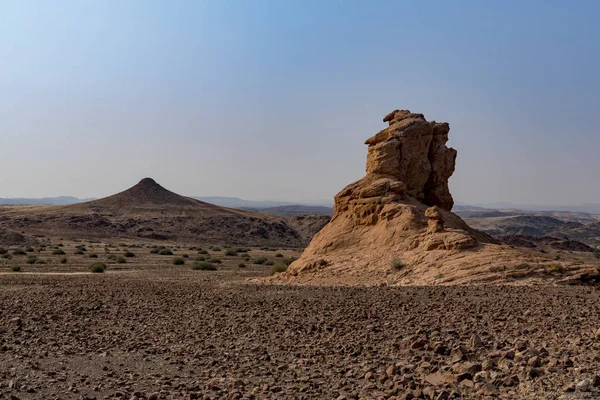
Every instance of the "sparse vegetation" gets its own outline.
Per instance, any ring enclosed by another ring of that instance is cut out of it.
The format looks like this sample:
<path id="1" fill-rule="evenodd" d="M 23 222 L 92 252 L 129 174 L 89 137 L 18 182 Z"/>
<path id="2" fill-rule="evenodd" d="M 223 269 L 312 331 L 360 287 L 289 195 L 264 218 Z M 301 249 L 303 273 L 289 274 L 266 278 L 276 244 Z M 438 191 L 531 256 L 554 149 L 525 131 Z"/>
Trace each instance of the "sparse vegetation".
<path id="1" fill-rule="evenodd" d="M 8 253 L 6 253 L 2 255 L 1 258 L 6 259 L 12 259 L 12 255 Z"/>
<path id="2" fill-rule="evenodd" d="M 74 254 L 77 255 L 82 255 L 85 253 L 81 250 L 79 249 L 75 251 Z"/>
<path id="3" fill-rule="evenodd" d="M 268 260 L 264 262 L 264 265 L 271 266 L 275 264 L 275 262 L 271 260 Z"/>
<path id="4" fill-rule="evenodd" d="M 104 273 L 106 269 L 106 265 L 102 263 L 94 263 L 90 268 L 91 272 L 94 273 Z"/>
<path id="5" fill-rule="evenodd" d="M 19 272 L 21 271 L 21 267 L 19 266 L 12 266 L 11 269 L 13 272 Z"/>
<path id="6" fill-rule="evenodd" d="M 56 249 L 52 251 L 52 254 L 55 255 L 63 255 L 66 253 L 61 249 Z"/>
<path id="7" fill-rule="evenodd" d="M 201 254 L 205 254 L 204 255 L 208 254 L 208 251 L 203 249 L 202 249 L 197 253 Z"/>
<path id="8" fill-rule="evenodd" d="M 117 255 L 116 262 L 119 264 L 123 264 L 127 262 L 126 258 L 124 256 L 120 255 L 118 257 Z"/>
<path id="9" fill-rule="evenodd" d="M 239 263 L 238 266 L 238 268 L 246 268 L 246 264 L 244 263 Z"/>
<path id="10" fill-rule="evenodd" d="M 21 249 L 17 249 L 12 252 L 13 255 L 26 255 L 26 252 Z"/>
<path id="11" fill-rule="evenodd" d="M 35 264 L 37 260 L 37 257 L 32 255 L 30 256 L 29 256 L 26 262 L 29 264 Z"/>
<path id="12" fill-rule="evenodd" d="M 192 270 L 199 270 L 212 271 L 216 271 L 217 269 L 217 267 L 215 265 L 208 262 L 196 262 L 198 263 L 194 263 L 192 267 Z"/>
<path id="13" fill-rule="evenodd" d="M 401 259 L 397 258 L 395 258 L 392 262 L 392 269 L 393 269 L 397 271 L 401 270 L 407 265 Z"/>
<path id="14" fill-rule="evenodd" d="M 284 257 L 283 254 L 279 253 L 278 252 L 275 256 L 276 258 L 280 258 Z"/>
<path id="15" fill-rule="evenodd" d="M 226 257 L 227 256 L 237 256 L 237 252 L 231 249 L 230 249 L 225 252 Z"/>
<path id="16" fill-rule="evenodd" d="M 68 261 L 69 260 L 65 257 L 63 257 L 60 259 L 60 263 L 62 264 L 66 264 Z"/>
<path id="17" fill-rule="evenodd" d="M 0 248 L 0 255 L 8 254 L 7 253 L 8 251 L 4 248 Z"/>
<path id="18" fill-rule="evenodd" d="M 215 264 L 220 264 L 223 262 L 218 258 L 211 258 L 207 260 L 209 262 Z"/>
<path id="19" fill-rule="evenodd" d="M 135 257 L 135 254 L 134 253 L 130 251 L 126 251 L 124 254 L 125 257 L 130 258 Z"/>
<path id="20" fill-rule="evenodd" d="M 189 255 L 187 254 L 183 254 L 182 257 L 187 259 L 188 257 L 189 259 Z"/>
<path id="21" fill-rule="evenodd" d="M 185 263 L 185 262 L 184 258 L 178 257 L 173 259 L 173 264 L 176 265 L 184 265 Z"/>
<path id="22" fill-rule="evenodd" d="M 91 253 L 87 256 L 90 258 L 98 258 L 98 255 L 94 253 Z"/>
<path id="23" fill-rule="evenodd" d="M 328 261 L 324 259 L 320 259 L 318 263 L 319 266 L 326 266 L 328 263 Z"/>
<path id="24" fill-rule="evenodd" d="M 259 265 L 260 265 L 264 264 L 267 260 L 264 258 L 258 258 L 254 260 L 254 264 Z"/>
<path id="25" fill-rule="evenodd" d="M 195 258 L 195 261 L 200 261 L 198 262 L 206 261 L 206 258 L 203 256 L 199 256 Z"/>
<path id="26" fill-rule="evenodd" d="M 600 250 L 595 250 L 594 253 L 596 259 L 600 259 Z"/>
<path id="27" fill-rule="evenodd" d="M 287 271 L 287 267 L 285 264 L 281 263 L 277 263 L 273 265 L 270 270 L 270 274 L 273 275 Z"/>
<path id="28" fill-rule="evenodd" d="M 29 252 L 34 252 L 34 251 L 33 247 L 27 247 L 25 250 L 25 252 L 31 253 Z"/>
<path id="29" fill-rule="evenodd" d="M 173 253 L 172 250 L 166 248 L 161 250 L 157 253 L 160 255 L 165 255 L 169 256 L 174 254 Z"/>
<path id="30" fill-rule="evenodd" d="M 553 273 L 563 273 L 566 271 L 565 267 L 561 264 L 555 263 L 557 264 L 551 264 L 547 266 L 548 272 Z"/>

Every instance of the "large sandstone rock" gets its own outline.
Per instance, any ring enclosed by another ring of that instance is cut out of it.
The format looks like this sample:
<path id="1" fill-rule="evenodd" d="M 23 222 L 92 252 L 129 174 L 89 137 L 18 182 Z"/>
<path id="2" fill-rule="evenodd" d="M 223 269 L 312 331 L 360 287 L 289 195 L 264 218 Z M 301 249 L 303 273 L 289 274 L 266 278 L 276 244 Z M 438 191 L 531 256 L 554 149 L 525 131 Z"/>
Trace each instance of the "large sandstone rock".
<path id="1" fill-rule="evenodd" d="M 293 281 L 304 283 L 365 284 L 426 284 L 431 283 L 442 284 L 497 280 L 504 281 L 512 265 L 522 264 L 526 256 L 517 250 L 495 244 L 492 238 L 467 226 L 465 222 L 452 212 L 453 200 L 448 187 L 448 180 L 454 171 L 457 151 L 447 146 L 449 127 L 447 123 L 428 122 L 422 114 L 396 110 L 383 119 L 390 125 L 366 141 L 368 152 L 365 178 L 347 186 L 335 196 L 335 210 L 333 218 L 313 239 L 300 258 L 291 265 L 286 273 L 271 279 L 275 281 Z M 524 273 L 521 268 L 513 276 Z"/>

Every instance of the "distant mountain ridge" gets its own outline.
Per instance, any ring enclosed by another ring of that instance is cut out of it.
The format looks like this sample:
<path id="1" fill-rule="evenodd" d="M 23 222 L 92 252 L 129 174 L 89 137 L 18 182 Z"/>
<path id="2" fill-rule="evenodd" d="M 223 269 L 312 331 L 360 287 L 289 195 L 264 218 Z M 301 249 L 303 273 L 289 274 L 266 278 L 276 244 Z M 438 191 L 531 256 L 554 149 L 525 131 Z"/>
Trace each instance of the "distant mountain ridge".
<path id="1" fill-rule="evenodd" d="M 37 198 L 0 198 L 0 205 L 68 205 L 91 201 L 95 200 L 95 198 L 89 198 L 81 199 L 76 197 L 68 196 L 58 196 L 60 197 Z"/>

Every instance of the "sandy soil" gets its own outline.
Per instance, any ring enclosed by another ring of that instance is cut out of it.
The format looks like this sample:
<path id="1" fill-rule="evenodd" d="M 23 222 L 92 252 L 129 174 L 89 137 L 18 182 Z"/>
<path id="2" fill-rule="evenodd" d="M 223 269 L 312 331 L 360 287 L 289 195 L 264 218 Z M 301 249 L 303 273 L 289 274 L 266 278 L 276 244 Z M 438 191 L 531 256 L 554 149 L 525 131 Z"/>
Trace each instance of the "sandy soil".
<path id="1" fill-rule="evenodd" d="M 150 255 L 150 249 L 123 246 L 104 251 L 101 245 L 87 246 L 86 255 L 73 255 L 74 243 L 63 246 L 68 264 L 60 264 L 50 248 L 35 254 L 48 263 L 28 265 L 26 256 L 0 259 L 0 399 L 478 399 L 488 396 L 509 399 L 595 398 L 599 395 L 600 340 L 595 336 L 600 327 L 600 292 L 590 287 L 498 287 L 498 286 L 476 286 L 439 287 L 318 287 L 251 284 L 249 278 L 268 276 L 271 266 L 251 264 L 255 258 L 283 259 L 274 255 L 297 256 L 297 252 L 252 250 L 246 255 L 224 256 L 225 249 L 210 254 L 221 258 L 217 271 L 193 271 L 191 260 L 198 256 L 198 250 L 175 249 L 175 256 Z M 124 264 L 109 263 L 105 274 L 82 273 L 95 261 L 107 262 L 110 254 L 120 254 L 127 248 L 137 254 Z M 188 253 L 185 266 L 172 265 L 173 258 Z M 10 265 L 21 265 L 21 273 L 11 272 Z M 90 259 L 87 254 L 93 251 L 98 253 L 99 259 Z M 52 274 L 47 272 L 77 272 L 72 274 Z M 246 262 L 246 268 L 237 267 L 240 262 Z"/>

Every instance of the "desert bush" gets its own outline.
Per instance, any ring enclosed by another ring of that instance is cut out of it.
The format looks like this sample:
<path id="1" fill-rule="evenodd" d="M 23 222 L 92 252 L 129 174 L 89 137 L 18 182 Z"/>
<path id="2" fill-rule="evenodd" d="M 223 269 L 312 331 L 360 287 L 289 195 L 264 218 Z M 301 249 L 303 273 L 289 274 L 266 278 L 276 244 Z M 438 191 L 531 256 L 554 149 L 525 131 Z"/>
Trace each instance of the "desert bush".
<path id="1" fill-rule="evenodd" d="M 21 271 L 21 267 L 19 266 L 12 266 L 11 269 L 13 272 L 19 272 Z"/>
<path id="2" fill-rule="evenodd" d="M 264 264 L 267 260 L 264 258 L 258 258 L 254 260 L 254 264 L 260 265 Z"/>
<path id="3" fill-rule="evenodd" d="M 160 250 L 157 248 L 152 248 L 152 250 L 150 250 L 150 253 L 153 254 L 158 254 Z"/>
<path id="4" fill-rule="evenodd" d="M 17 249 L 12 252 L 13 255 L 26 255 L 26 252 L 21 249 Z"/>
<path id="5" fill-rule="evenodd" d="M 25 250 L 25 252 L 34 252 L 34 251 L 33 247 L 27 247 Z"/>
<path id="6" fill-rule="evenodd" d="M 264 265 L 271 266 L 275 264 L 275 262 L 271 260 L 266 260 L 268 261 L 265 261 Z"/>
<path id="7" fill-rule="evenodd" d="M 221 250 L 221 248 L 219 247 L 212 247 L 211 250 L 218 252 L 222 251 Z"/>
<path id="8" fill-rule="evenodd" d="M 392 261 L 392 267 L 393 269 L 398 271 L 403 269 L 406 265 L 401 259 L 397 258 Z"/>
<path id="9" fill-rule="evenodd" d="M 118 257 L 117 255 L 116 262 L 119 264 L 123 264 L 127 262 L 125 257 L 121 255 L 119 255 Z"/>
<path id="10" fill-rule="evenodd" d="M 207 260 L 209 262 L 215 264 L 220 264 L 223 262 L 218 258 L 211 258 Z"/>
<path id="11" fill-rule="evenodd" d="M 62 264 L 66 264 L 68 260 L 66 257 L 62 257 L 60 260 L 61 265 Z"/>
<path id="12" fill-rule="evenodd" d="M 281 263 L 276 263 L 271 267 L 270 272 L 271 275 L 274 275 L 278 273 L 284 272 L 287 270 L 287 266 L 285 264 Z"/>
<path id="13" fill-rule="evenodd" d="M 204 254 L 204 255 L 208 254 L 208 251 L 203 249 L 201 250 L 199 250 L 198 253 L 200 254 Z"/>
<path id="14" fill-rule="evenodd" d="M 169 249 L 165 249 L 167 248 L 160 250 L 158 254 L 161 255 L 173 255 L 173 252 Z"/>
<path id="15" fill-rule="evenodd" d="M 109 254 L 107 257 L 107 260 L 114 261 L 116 261 L 117 257 L 117 256 L 113 254 Z"/>
<path id="16" fill-rule="evenodd" d="M 279 253 L 278 253 L 274 256 L 277 258 L 283 258 L 284 257 L 283 254 Z"/>
<path id="17" fill-rule="evenodd" d="M 126 251 L 124 254 L 124 256 L 130 258 L 135 257 L 135 254 L 134 253 L 130 251 Z"/>
<path id="18" fill-rule="evenodd" d="M 595 250 L 594 253 L 596 259 L 600 259 L 600 250 Z"/>
<path id="19" fill-rule="evenodd" d="M 94 263 L 90 268 L 91 272 L 94 273 L 104 273 L 106 269 L 106 265 L 102 263 Z"/>
<path id="20" fill-rule="evenodd" d="M 1 248 L 0 246 L 0 255 L 8 254 L 6 253 L 9 251 L 4 248 Z"/>
<path id="21" fill-rule="evenodd" d="M 185 264 L 185 260 L 183 258 L 179 257 L 173 259 L 173 264 L 176 265 L 183 265 Z"/>
<path id="22" fill-rule="evenodd" d="M 206 261 L 206 258 L 203 256 L 199 256 L 195 258 L 195 261 Z"/>
<path id="23" fill-rule="evenodd" d="M 8 253 L 6 253 L 2 255 L 1 258 L 6 259 L 12 259 L 12 255 Z"/>
<path id="24" fill-rule="evenodd" d="M 66 253 L 61 249 L 56 249 L 52 251 L 52 254 L 55 255 L 63 255 Z"/>
<path id="25" fill-rule="evenodd" d="M 231 249 L 230 249 L 225 252 L 226 257 L 227 256 L 237 256 L 237 252 Z"/>
<path id="26" fill-rule="evenodd" d="M 246 253 L 252 251 L 248 248 L 237 248 L 235 251 L 238 253 Z"/>
<path id="27" fill-rule="evenodd" d="M 187 254 L 183 254 L 182 257 L 187 259 L 188 257 L 189 259 L 189 255 Z"/>
<path id="28" fill-rule="evenodd" d="M 94 253 L 92 253 L 87 256 L 90 258 L 98 258 L 98 255 Z"/>
<path id="29" fill-rule="evenodd" d="M 240 268 L 246 268 L 246 264 L 244 263 L 239 263 L 238 266 Z"/>
<path id="30" fill-rule="evenodd" d="M 327 260 L 323 259 L 320 259 L 318 263 L 319 266 L 326 266 L 328 264 Z"/>
<path id="31" fill-rule="evenodd" d="M 294 257 L 290 257 L 290 258 L 285 259 L 284 258 L 283 263 L 289 266 L 292 263 L 296 260 Z"/>
<path id="32" fill-rule="evenodd" d="M 547 266 L 548 272 L 552 273 L 556 272 L 557 273 L 563 273 L 566 271 L 565 267 L 561 264 L 551 264 Z"/>
<path id="33" fill-rule="evenodd" d="M 46 260 L 40 259 L 39 258 L 36 262 L 36 264 L 47 264 Z"/>
<path id="34" fill-rule="evenodd" d="M 37 260 L 37 257 L 32 255 L 33 256 L 29 256 L 26 262 L 29 264 L 35 264 Z"/>
<path id="35" fill-rule="evenodd" d="M 217 267 L 215 265 L 208 262 L 196 262 L 198 263 L 194 263 L 192 267 L 192 270 L 197 270 L 216 271 L 217 269 Z"/>

